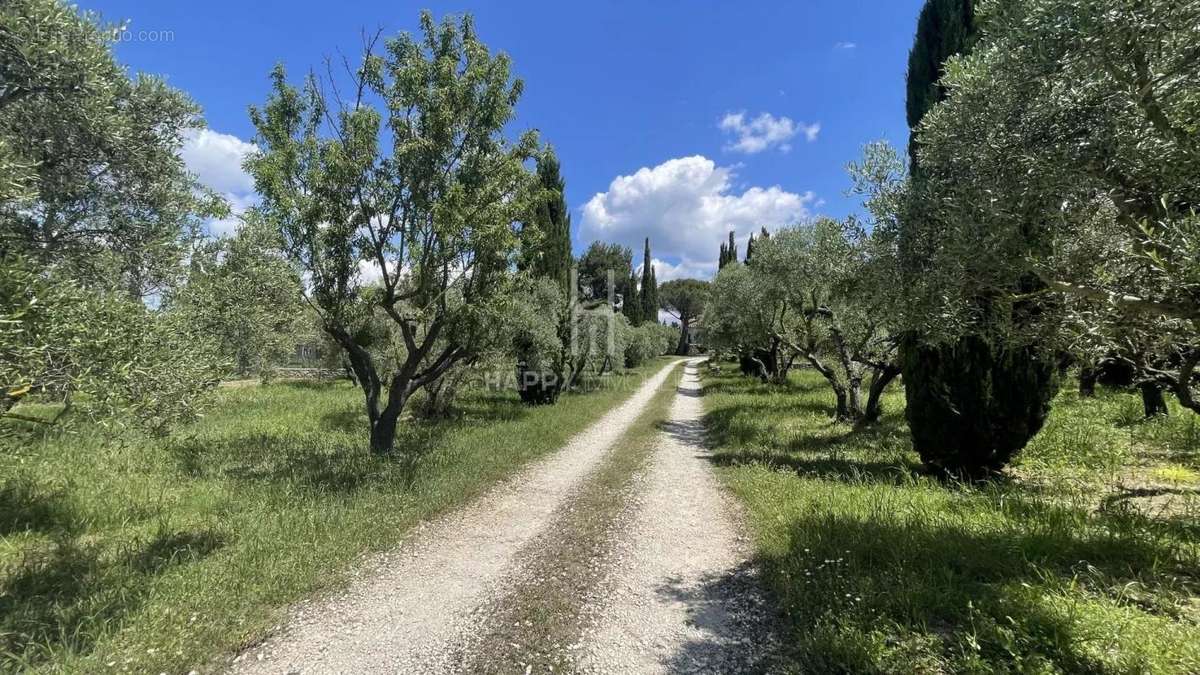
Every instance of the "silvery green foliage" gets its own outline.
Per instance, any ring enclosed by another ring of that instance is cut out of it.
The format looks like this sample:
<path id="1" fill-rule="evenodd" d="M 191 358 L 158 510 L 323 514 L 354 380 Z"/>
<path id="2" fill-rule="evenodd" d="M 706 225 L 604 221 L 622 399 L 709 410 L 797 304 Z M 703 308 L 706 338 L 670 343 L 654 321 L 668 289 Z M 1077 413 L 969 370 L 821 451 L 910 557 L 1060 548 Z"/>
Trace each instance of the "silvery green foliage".
<path id="1" fill-rule="evenodd" d="M 502 131 L 513 118 L 523 84 L 510 78 L 510 62 L 504 54 L 492 56 L 477 36 L 470 17 L 436 23 L 424 13 L 421 37 L 404 34 L 380 44 L 369 40 L 361 64 L 342 83 L 309 77 L 300 88 L 289 84 L 282 68 L 275 69 L 273 93 L 264 108 L 251 111 L 261 152 L 246 163 L 263 198 L 264 214 L 280 229 L 288 259 L 304 274 L 326 330 L 345 351 L 365 395 L 375 451 L 390 451 L 396 420 L 411 394 L 458 363 L 476 357 L 476 341 L 485 339 L 503 311 L 497 308 L 509 296 L 518 245 L 516 223 L 529 216 L 532 195 L 539 194 L 525 162 L 539 152 L 532 132 L 511 143 Z M 373 354 L 355 341 L 350 329 L 363 315 L 387 317 L 403 346 L 403 355 L 393 373 L 382 377 Z M 365 293 L 361 272 L 371 268 L 380 276 L 376 287 Z"/>
<path id="2" fill-rule="evenodd" d="M 199 187 L 178 154 L 186 132 L 204 126 L 196 104 L 159 78 L 147 75 L 130 76 L 110 52 L 116 28 L 59 0 L 12 0 L 0 4 L 0 174 L 0 246 L 92 287 L 107 286 L 145 297 L 177 283 L 188 248 L 205 218 L 226 213 L 222 199 Z"/>
<path id="3" fill-rule="evenodd" d="M 636 367 L 658 356 L 669 354 L 679 339 L 678 330 L 655 322 L 646 322 L 630 329 L 630 337 L 625 349 L 625 367 Z"/>
<path id="4" fill-rule="evenodd" d="M 949 335 L 980 329 L 1014 342 L 1049 341 L 1084 354 L 1116 350 L 1140 364 L 1146 374 L 1180 385 L 1179 371 L 1168 364 L 1194 362 L 1200 313 L 1200 124 L 1200 4 L 1187 0 L 1015 0 L 981 5 L 982 40 L 971 55 L 950 60 L 944 81 L 951 95 L 926 116 L 918 132 L 924 185 L 915 195 L 918 255 L 930 263 L 909 268 L 905 283 L 912 289 L 912 313 L 929 330 Z M 979 298 L 1017 309 L 1016 313 L 994 312 L 987 316 L 1017 316 L 1017 321 L 981 326 L 974 310 Z M 1038 313 L 1021 316 L 1022 303 L 1043 289 L 1056 293 L 1062 302 L 1038 302 Z"/>
<path id="5" fill-rule="evenodd" d="M 234 236 L 206 242 L 191 256 L 188 283 L 169 297 L 169 305 L 184 314 L 191 323 L 215 341 L 224 360 L 236 375 L 269 378 L 276 367 L 284 364 L 293 353 L 297 344 L 306 334 L 306 307 L 301 298 L 301 282 L 294 269 L 281 255 L 279 236 L 256 212 L 250 212 Z"/>
<path id="6" fill-rule="evenodd" d="M 73 409 L 108 424 L 128 419 L 157 435 L 198 415 L 206 393 L 215 386 L 220 372 L 215 347 L 209 336 L 177 312 L 150 310 L 144 303 L 119 292 L 89 289 L 39 273 L 34 266 L 11 257 L 0 262 L 0 369 L 0 417 L 24 417 L 15 405 L 26 399 L 64 405 L 63 412 Z"/>
<path id="7" fill-rule="evenodd" d="M 14 0 L 0 4 L 0 255 L 2 344 L 0 353 L 0 407 L 8 416 L 19 415 L 18 399 L 60 403 L 110 420 L 120 410 L 156 433 L 195 414 L 201 395 L 216 383 L 216 367 L 209 341 L 176 313 L 147 307 L 183 280 L 185 260 L 203 219 L 227 213 L 224 202 L 199 186 L 178 155 L 186 133 L 203 125 L 196 104 L 152 75 L 131 76 L 111 55 L 115 27 L 60 0 Z"/>
<path id="8" fill-rule="evenodd" d="M 542 278 L 525 281 L 525 289 L 517 294 L 510 320 L 511 350 L 523 369 L 541 374 L 564 390 L 571 389 L 584 373 L 597 376 L 625 367 L 627 354 L 637 329 L 632 328 L 625 317 L 605 305 L 586 310 L 578 301 L 566 296 L 556 279 Z"/>
<path id="9" fill-rule="evenodd" d="M 948 100 L 933 108 L 919 130 L 920 158 L 929 186 L 917 195 L 920 248 L 931 264 L 910 271 L 905 284 L 913 290 L 914 308 L 929 329 L 956 332 L 981 328 L 1013 341 L 1050 341 L 1086 356 L 1117 351 L 1188 398 L 1187 376 L 1169 364 L 1196 364 L 1200 300 L 1200 124 L 1200 5 L 1188 0 L 1016 0 L 982 5 L 983 40 L 972 54 L 949 62 L 947 69 Z M 1061 304 L 1041 303 L 1038 315 L 1022 317 L 1021 324 L 981 325 L 971 309 L 980 296 L 1017 307 L 1040 287 L 1061 295 Z"/>
<path id="10" fill-rule="evenodd" d="M 837 396 L 839 417 L 857 419 L 867 413 L 860 399 L 863 383 L 879 383 L 880 391 L 896 374 L 891 295 L 882 290 L 887 277 L 879 271 L 882 265 L 891 264 L 884 247 L 855 220 L 840 221 L 825 218 L 788 228 L 756 242 L 752 264 L 727 263 L 713 282 L 705 314 L 705 335 L 714 348 L 749 355 L 760 349 L 776 354 L 776 360 L 803 359 L 826 378 Z"/>
<path id="11" fill-rule="evenodd" d="M 571 305 L 557 281 L 547 278 L 526 281 L 527 287 L 518 296 L 513 317 L 512 352 L 530 370 L 545 374 L 553 374 L 562 382 L 571 379 L 576 368 L 570 352 L 571 318 Z"/>
<path id="12" fill-rule="evenodd" d="M 710 285 L 704 320 L 704 329 L 707 346 L 718 351 L 733 353 L 741 353 L 768 347 L 776 326 L 776 318 L 780 311 L 778 295 L 769 287 L 757 283 L 749 267 L 740 263 L 728 263 L 720 270 Z"/>

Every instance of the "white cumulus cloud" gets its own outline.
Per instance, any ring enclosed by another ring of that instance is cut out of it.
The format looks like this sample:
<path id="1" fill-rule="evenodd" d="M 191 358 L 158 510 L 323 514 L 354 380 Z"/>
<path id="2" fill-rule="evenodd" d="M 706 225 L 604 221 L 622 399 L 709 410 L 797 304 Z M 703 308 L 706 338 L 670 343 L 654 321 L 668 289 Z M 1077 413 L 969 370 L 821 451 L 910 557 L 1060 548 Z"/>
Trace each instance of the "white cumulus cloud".
<path id="1" fill-rule="evenodd" d="M 256 146 L 235 136 L 206 129 L 186 131 L 180 155 L 189 171 L 196 175 L 201 184 L 223 195 L 230 205 L 232 218 L 211 221 L 208 225 L 210 233 L 219 236 L 225 236 L 233 233 L 239 221 L 238 217 L 257 202 L 253 179 L 241 166 L 246 156 L 256 151 Z"/>
<path id="2" fill-rule="evenodd" d="M 655 271 L 655 278 L 660 283 L 674 279 L 691 278 L 706 278 L 712 275 L 713 271 L 711 268 L 714 263 L 713 261 L 698 261 L 682 260 L 678 263 L 674 263 L 655 257 L 651 263 Z M 643 265 L 638 263 L 636 271 L 640 279 Z"/>
<path id="3" fill-rule="evenodd" d="M 718 127 L 727 134 L 731 135 L 735 138 L 725 146 L 725 150 L 750 154 L 758 153 L 772 147 L 777 147 L 783 152 L 788 152 L 791 148 L 789 141 L 799 133 L 803 135 L 809 143 L 815 141 L 820 131 L 820 124 L 810 124 L 798 123 L 785 116 L 777 116 L 764 112 L 753 118 L 748 118 L 745 112 L 732 112 L 726 114 L 719 122 Z"/>
<path id="4" fill-rule="evenodd" d="M 685 277 L 709 277 L 715 272 L 719 247 L 731 230 L 738 232 L 740 240 L 764 226 L 773 229 L 808 218 L 815 195 L 811 192 L 800 194 L 787 191 L 778 186 L 749 188 L 739 193 L 733 187 L 734 169 L 718 166 L 710 159 L 699 155 L 669 160 L 652 168 L 645 167 L 632 174 L 615 178 L 606 192 L 597 193 L 583 206 L 580 233 L 584 242 L 598 239 L 627 245 L 639 251 L 644 237 L 650 237 L 653 251 L 680 261 L 672 264 L 655 259 L 656 274 L 659 281 Z"/>

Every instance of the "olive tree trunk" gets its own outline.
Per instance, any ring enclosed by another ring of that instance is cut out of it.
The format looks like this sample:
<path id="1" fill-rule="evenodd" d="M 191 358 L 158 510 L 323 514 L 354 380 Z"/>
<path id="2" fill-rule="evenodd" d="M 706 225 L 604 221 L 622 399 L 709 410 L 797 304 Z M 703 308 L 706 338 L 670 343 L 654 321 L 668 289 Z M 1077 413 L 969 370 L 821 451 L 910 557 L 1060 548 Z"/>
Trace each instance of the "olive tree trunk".
<path id="1" fill-rule="evenodd" d="M 874 369 L 868 392 L 868 398 L 862 419 L 862 423 L 872 424 L 878 421 L 882 415 L 882 396 L 888 386 L 901 372 L 899 365 L 890 363 L 881 368 Z"/>

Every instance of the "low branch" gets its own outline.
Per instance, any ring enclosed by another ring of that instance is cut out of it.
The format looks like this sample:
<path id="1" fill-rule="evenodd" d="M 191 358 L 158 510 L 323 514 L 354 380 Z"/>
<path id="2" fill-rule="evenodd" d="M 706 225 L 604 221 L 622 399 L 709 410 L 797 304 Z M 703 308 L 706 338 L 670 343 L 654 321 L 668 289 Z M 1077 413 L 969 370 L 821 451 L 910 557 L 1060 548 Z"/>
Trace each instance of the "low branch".
<path id="1" fill-rule="evenodd" d="M 1107 303 L 1139 313 L 1158 314 L 1180 319 L 1196 321 L 1200 319 L 1200 307 L 1190 303 L 1176 303 L 1151 300 L 1132 295 L 1115 292 L 1054 279 L 1039 272 L 1038 276 L 1048 287 L 1058 292 L 1083 298 Z"/>

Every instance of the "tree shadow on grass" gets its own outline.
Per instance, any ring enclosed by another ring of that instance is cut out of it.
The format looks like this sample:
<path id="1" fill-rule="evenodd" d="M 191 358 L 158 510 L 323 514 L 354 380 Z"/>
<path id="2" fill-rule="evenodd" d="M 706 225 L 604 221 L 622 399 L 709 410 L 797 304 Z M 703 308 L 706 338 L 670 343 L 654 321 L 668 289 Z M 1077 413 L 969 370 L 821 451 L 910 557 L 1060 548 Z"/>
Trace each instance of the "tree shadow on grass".
<path id="1" fill-rule="evenodd" d="M 723 394 L 752 395 L 781 395 L 788 396 L 809 394 L 827 389 L 827 385 L 822 382 L 815 382 L 802 380 L 790 379 L 784 383 L 764 383 L 757 379 L 746 376 L 734 377 L 727 377 L 723 376 L 718 378 L 702 377 L 702 395 Z"/>
<path id="2" fill-rule="evenodd" d="M 29 532 L 36 532 L 48 534 L 72 534 L 81 527 L 81 521 L 74 506 L 64 492 L 46 489 L 28 478 L 21 476 L 15 476 L 4 479 L 0 486 L 0 536 Z"/>
<path id="3" fill-rule="evenodd" d="M 1182 554 L 1176 543 L 1108 518 L 1040 500 L 1006 497 L 1019 503 L 1015 513 L 1001 500 L 979 494 L 948 512 L 942 506 L 936 514 L 908 508 L 909 502 L 884 503 L 875 514 L 833 506 L 802 511 L 786 525 L 787 550 L 762 558 L 766 579 L 789 619 L 789 633 L 782 641 L 795 649 L 790 660 L 805 672 L 872 672 L 904 670 L 1006 670 L 1014 663 L 1050 663 L 1065 672 L 1108 672 L 1113 666 L 1089 646 L 1096 642 L 1095 626 L 1116 616 L 1090 614 L 1114 603 L 1149 614 L 1168 614 L 1181 579 L 1197 584 L 1196 561 Z M 1151 600 L 1128 601 L 1126 593 L 1131 584 Z"/>
<path id="4" fill-rule="evenodd" d="M 517 399 L 504 393 L 471 392 L 455 402 L 457 413 L 445 418 L 425 419 L 404 416 L 398 425 L 394 451 L 387 455 L 373 455 L 367 447 L 369 426 L 362 406 L 344 406 L 329 410 L 315 420 L 311 428 L 273 428 L 269 430 L 243 430 L 231 435 L 177 437 L 168 441 L 168 449 L 184 474 L 192 477 L 217 476 L 252 482 L 289 483 L 329 493 L 351 493 L 378 481 L 411 481 L 421 460 L 443 445 L 447 435 L 477 426 L 514 421 L 530 413 Z"/>
<path id="5" fill-rule="evenodd" d="M 350 493 L 387 476 L 396 476 L 396 466 L 401 464 L 396 456 L 374 456 L 367 450 L 365 432 L 363 446 L 348 446 L 328 443 L 324 438 L 280 432 L 276 433 L 249 433 L 217 438 L 193 437 L 173 439 L 168 446 L 183 473 L 193 478 L 222 477 L 251 482 L 286 483 L 330 493 Z"/>
<path id="6" fill-rule="evenodd" d="M 117 629 L 125 616 L 141 607 L 149 590 L 152 578 L 176 566 L 200 560 L 225 545 L 223 536 L 212 530 L 164 532 L 125 553 L 106 551 L 96 542 L 84 543 L 72 538 L 62 538 L 45 548 L 27 553 L 19 562 L 2 571 L 0 578 L 0 671 L 20 671 L 54 659 L 63 652 L 87 654 L 104 635 Z"/>
<path id="7" fill-rule="evenodd" d="M 171 566 L 196 561 L 226 546 L 225 536 L 217 531 L 207 530 L 187 531 L 161 532 L 142 549 L 129 557 L 129 564 L 138 571 L 144 574 L 151 574 L 159 572 Z"/>
<path id="8" fill-rule="evenodd" d="M 759 413 L 777 415 L 780 406 L 733 406 L 712 411 L 705 416 L 704 423 L 712 447 L 720 449 L 711 455 L 712 462 L 722 466 L 742 466 L 756 464 L 791 470 L 799 474 L 827 479 L 867 480 L 897 484 L 904 483 L 920 472 L 920 465 L 906 454 L 896 441 L 902 431 L 903 421 L 895 416 L 887 416 L 876 424 L 847 427 L 831 421 L 824 433 L 780 434 L 764 428 L 759 420 Z M 794 411 L 812 409 L 813 403 L 802 402 L 788 406 Z"/>

